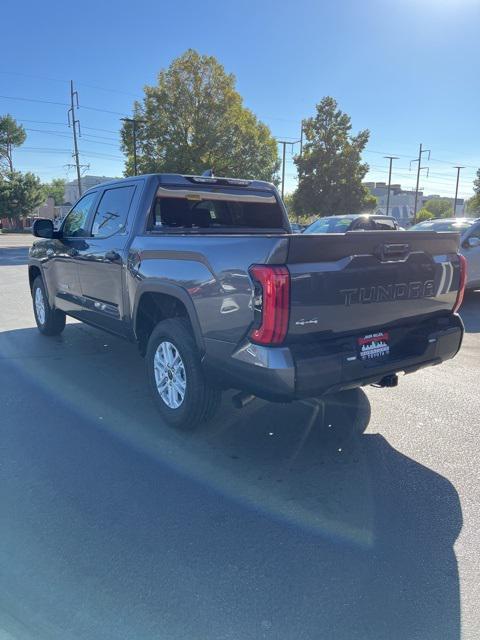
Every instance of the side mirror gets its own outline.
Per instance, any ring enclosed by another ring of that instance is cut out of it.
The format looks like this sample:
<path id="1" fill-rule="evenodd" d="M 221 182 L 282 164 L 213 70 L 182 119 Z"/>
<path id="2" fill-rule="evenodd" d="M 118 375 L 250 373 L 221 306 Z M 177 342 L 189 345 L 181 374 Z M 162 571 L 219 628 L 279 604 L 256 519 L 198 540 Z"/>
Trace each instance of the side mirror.
<path id="1" fill-rule="evenodd" d="M 54 228 L 53 221 L 49 219 L 38 218 L 33 222 L 33 226 L 32 231 L 33 235 L 37 237 L 51 239 L 54 235 Z"/>
<path id="2" fill-rule="evenodd" d="M 469 237 L 467 241 L 467 244 L 469 248 L 472 248 L 480 246 L 480 238 L 473 236 L 471 237 Z"/>

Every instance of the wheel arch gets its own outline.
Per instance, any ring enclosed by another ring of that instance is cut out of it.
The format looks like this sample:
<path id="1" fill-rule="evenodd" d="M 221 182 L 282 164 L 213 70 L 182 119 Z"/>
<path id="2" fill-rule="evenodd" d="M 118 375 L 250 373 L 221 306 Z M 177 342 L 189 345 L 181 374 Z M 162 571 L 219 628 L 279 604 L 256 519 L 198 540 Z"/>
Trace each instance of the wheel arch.
<path id="1" fill-rule="evenodd" d="M 161 320 L 179 317 L 186 317 L 190 324 L 195 341 L 201 355 L 205 353 L 205 346 L 198 317 L 193 300 L 185 289 L 177 285 L 149 279 L 148 281 L 140 284 L 136 291 L 132 312 L 133 332 L 141 353 L 145 353 L 149 337 L 154 328 Z"/>
<path id="2" fill-rule="evenodd" d="M 30 291 L 32 291 L 33 285 L 34 280 L 39 276 L 42 277 L 45 287 L 45 280 L 42 273 L 41 269 L 38 265 L 34 264 L 29 264 L 28 269 L 28 274 Z"/>

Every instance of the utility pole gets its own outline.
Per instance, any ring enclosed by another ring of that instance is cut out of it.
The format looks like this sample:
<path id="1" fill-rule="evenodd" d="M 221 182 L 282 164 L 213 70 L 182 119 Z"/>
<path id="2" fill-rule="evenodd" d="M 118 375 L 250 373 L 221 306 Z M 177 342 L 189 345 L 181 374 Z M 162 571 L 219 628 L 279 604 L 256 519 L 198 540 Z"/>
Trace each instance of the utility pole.
<path id="1" fill-rule="evenodd" d="M 132 124 L 133 151 L 134 167 L 134 175 L 137 176 L 137 124 L 145 123 L 145 120 L 142 120 L 134 118 L 122 118 L 121 120 Z"/>
<path id="2" fill-rule="evenodd" d="M 459 182 L 460 170 L 466 167 L 462 166 L 456 166 L 452 168 L 455 168 L 457 171 L 456 186 L 453 207 L 453 216 L 456 217 L 456 207 L 458 192 Z"/>
<path id="3" fill-rule="evenodd" d="M 286 145 L 291 145 L 293 150 L 294 144 L 302 143 L 302 139 L 298 140 L 291 141 L 283 140 L 277 140 L 277 143 L 283 145 L 282 158 L 282 171 L 281 192 L 282 200 L 284 196 L 285 174 L 285 165 L 286 149 Z"/>
<path id="4" fill-rule="evenodd" d="M 304 125 L 304 121 L 302 118 L 301 124 L 301 128 L 300 145 L 300 156 L 302 156 L 303 152 L 303 141 Z"/>
<path id="5" fill-rule="evenodd" d="M 389 161 L 389 174 L 388 179 L 387 198 L 386 211 L 386 215 L 387 217 L 389 213 L 390 191 L 391 182 L 392 166 L 392 161 L 399 158 L 395 156 L 385 156 L 384 158 L 388 159 Z"/>
<path id="6" fill-rule="evenodd" d="M 429 173 L 429 167 L 421 167 L 422 156 L 424 153 L 428 153 L 428 160 L 430 160 L 430 150 L 424 150 L 421 142 L 419 148 L 419 153 L 418 158 L 410 162 L 410 168 L 412 163 L 418 162 L 417 171 L 416 186 L 415 193 L 414 214 L 413 221 L 414 225 L 416 221 L 417 208 L 418 194 L 419 189 L 420 171 L 427 169 L 427 178 Z"/>
<path id="7" fill-rule="evenodd" d="M 82 192 L 80 168 L 80 164 L 78 147 L 77 136 L 77 124 L 78 126 L 78 135 L 81 136 L 80 121 L 75 118 L 75 103 L 77 108 L 79 107 L 78 100 L 78 92 L 74 90 L 72 79 L 70 83 L 71 95 L 71 106 L 68 112 L 68 120 L 69 126 L 71 126 L 73 130 L 74 152 L 72 155 L 75 159 L 76 168 L 78 184 L 79 197 L 82 197 Z M 71 122 L 70 119 L 70 113 L 71 115 Z"/>
<path id="8" fill-rule="evenodd" d="M 285 170 L 285 164 L 286 150 L 286 146 L 287 142 L 283 141 L 279 141 L 281 142 L 279 143 L 283 145 L 282 162 L 282 176 L 281 187 L 281 191 L 282 201 L 284 197 Z"/>

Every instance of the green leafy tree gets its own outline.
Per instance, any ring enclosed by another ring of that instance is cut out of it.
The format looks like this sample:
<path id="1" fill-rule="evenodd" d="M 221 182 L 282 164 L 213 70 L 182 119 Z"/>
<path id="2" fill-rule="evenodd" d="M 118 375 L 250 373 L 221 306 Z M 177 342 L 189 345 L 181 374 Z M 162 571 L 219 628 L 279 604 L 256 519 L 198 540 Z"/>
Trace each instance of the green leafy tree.
<path id="1" fill-rule="evenodd" d="M 452 200 L 448 198 L 431 198 L 425 202 L 424 207 L 427 210 L 432 213 L 434 218 L 448 218 L 453 216 L 453 207 Z"/>
<path id="2" fill-rule="evenodd" d="M 473 188 L 475 195 L 467 201 L 467 212 L 472 215 L 480 215 L 480 167 L 477 171 L 475 180 L 473 182 Z"/>
<path id="3" fill-rule="evenodd" d="M 361 155 L 369 139 L 369 130 L 364 130 L 355 135 L 351 134 L 352 126 L 350 117 L 339 109 L 336 100 L 331 97 L 324 97 L 317 106 L 315 116 L 304 121 L 304 129 L 305 141 L 302 154 L 295 158 L 298 174 L 298 187 L 295 197 L 295 204 L 299 211 L 305 213 L 316 213 L 322 215 L 343 214 L 373 209 L 376 203 L 362 183 L 369 166 L 361 161 Z"/>
<path id="4" fill-rule="evenodd" d="M 435 218 L 434 214 L 429 211 L 429 210 L 425 208 L 421 208 L 417 213 L 416 220 L 417 224 L 419 222 L 427 221 Z"/>
<path id="5" fill-rule="evenodd" d="M 24 173 L 13 171 L 0 176 L 0 218 L 4 217 L 8 218 L 11 224 L 26 216 L 31 214 L 35 208 L 39 206 L 44 201 L 42 186 L 39 178 L 32 173 Z"/>
<path id="6" fill-rule="evenodd" d="M 42 184 L 42 188 L 45 201 L 49 196 L 54 197 L 55 205 L 61 205 L 64 201 L 64 192 L 66 180 L 61 178 L 55 178 L 49 183 Z"/>
<path id="7" fill-rule="evenodd" d="M 26 132 L 22 125 L 18 125 L 14 118 L 8 114 L 5 115 L 0 117 L 0 167 L 7 171 L 12 172 L 13 170 L 13 149 L 22 145 L 26 138 Z"/>
<path id="8" fill-rule="evenodd" d="M 235 77 L 225 72 L 224 68 L 214 57 L 202 55 L 191 49 L 173 61 L 167 69 L 160 71 L 157 85 L 145 87 L 144 101 L 134 103 L 134 118 L 138 119 L 137 130 L 138 169 L 140 173 L 157 172 L 174 172 L 190 174 L 200 174 L 207 169 L 213 169 L 216 175 L 273 180 L 279 168 L 277 145 L 267 126 L 259 121 L 253 113 L 243 105 L 243 100 L 235 88 Z M 123 149 L 127 157 L 125 175 L 133 175 L 133 140 L 132 123 L 126 121 L 121 132 Z"/>
<path id="9" fill-rule="evenodd" d="M 476 173 L 476 177 L 473 183 L 473 188 L 476 195 L 480 195 L 480 168 L 479 168 Z"/>
<path id="10" fill-rule="evenodd" d="M 469 215 L 474 216 L 480 216 L 480 194 L 476 194 L 469 199 L 466 204 L 466 210 Z"/>

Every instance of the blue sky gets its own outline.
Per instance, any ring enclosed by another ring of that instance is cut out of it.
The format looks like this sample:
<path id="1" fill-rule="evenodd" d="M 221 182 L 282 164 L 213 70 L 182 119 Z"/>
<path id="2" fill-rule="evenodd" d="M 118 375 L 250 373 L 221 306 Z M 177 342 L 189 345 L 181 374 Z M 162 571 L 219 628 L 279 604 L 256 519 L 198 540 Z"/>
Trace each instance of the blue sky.
<path id="1" fill-rule="evenodd" d="M 273 2 L 266 0 L 238 2 L 201 0 L 170 3 L 146 0 L 72 3 L 27 1 L 2 5 L 2 59 L 0 66 L 0 95 L 29 99 L 24 101 L 0 98 L 0 113 L 9 112 L 27 127 L 28 141 L 14 156 L 17 169 L 35 171 L 43 180 L 74 175 L 63 166 L 73 161 L 65 105 L 29 101 L 38 100 L 67 103 L 70 78 L 79 91 L 82 132 L 80 147 L 82 162 L 90 164 L 88 174 L 120 176 L 124 165 L 118 145 L 119 117 L 130 114 L 134 97 L 141 97 L 144 84 L 154 84 L 158 71 L 188 47 L 216 56 L 237 79 L 237 87 L 248 106 L 267 124 L 276 137 L 297 139 L 302 118 L 312 114 L 316 103 L 325 95 L 332 95 L 351 116 L 354 130 L 370 128 L 371 136 L 365 159 L 370 165 L 369 180 L 387 180 L 385 154 L 398 155 L 391 181 L 414 186 L 414 171 L 409 172 L 409 160 L 416 156 L 420 141 L 431 151 L 430 176 L 420 181 L 426 192 L 453 196 L 455 177 L 454 164 L 467 165 L 461 175 L 459 196 L 469 196 L 476 167 L 480 167 L 480 69 L 480 0 L 363 0 Z M 287 192 L 295 186 L 295 170 L 287 150 Z"/>

